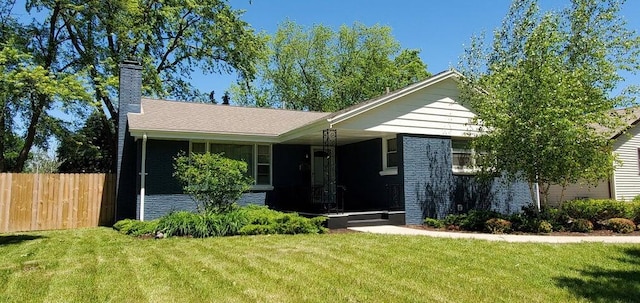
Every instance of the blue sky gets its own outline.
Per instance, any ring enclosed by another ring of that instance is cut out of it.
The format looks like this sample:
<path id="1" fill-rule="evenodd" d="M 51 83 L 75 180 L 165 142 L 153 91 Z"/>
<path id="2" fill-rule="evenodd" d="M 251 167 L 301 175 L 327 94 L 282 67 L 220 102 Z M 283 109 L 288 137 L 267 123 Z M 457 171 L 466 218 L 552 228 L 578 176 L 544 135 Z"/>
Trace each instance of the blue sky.
<path id="1" fill-rule="evenodd" d="M 459 58 L 472 35 L 485 32 L 489 37 L 494 29 L 500 25 L 511 4 L 511 0 L 448 0 L 442 1 L 426 0 L 240 0 L 228 0 L 234 9 L 246 10 L 243 18 L 258 32 L 275 33 L 279 24 L 288 19 L 306 27 L 310 27 L 315 24 L 322 24 L 336 29 L 343 24 L 348 25 L 359 22 L 369 26 L 376 24 L 390 26 L 394 37 L 399 41 L 402 48 L 420 49 L 422 58 L 431 73 L 436 73 L 456 66 Z M 203 92 L 215 91 L 218 100 L 235 80 L 235 75 L 207 74 L 194 73 L 190 82 Z M 622 14 L 628 23 L 628 28 L 633 29 L 640 33 L 640 0 L 627 0 L 622 9 Z M 539 0 L 542 10 L 559 10 L 569 5 L 569 0 Z M 627 84 L 640 84 L 640 75 L 625 75 Z M 24 0 L 17 0 L 16 12 L 24 17 Z"/>
<path id="2" fill-rule="evenodd" d="M 423 0 L 308 0 L 304 1 L 286 0 L 251 0 L 230 0 L 232 8 L 245 10 L 244 18 L 255 30 L 273 34 L 280 23 L 288 19 L 306 27 L 316 24 L 322 24 L 336 29 L 343 24 L 350 25 L 357 21 L 369 26 L 376 24 L 391 26 L 394 37 L 398 40 L 403 48 L 416 48 L 421 50 L 421 58 L 427 64 L 429 72 L 436 73 L 457 65 L 459 57 L 472 35 L 485 32 L 489 35 L 500 25 L 511 4 L 511 0 L 486 0 L 482 1 L 464 0 L 447 0 L 443 1 Z M 234 80 L 235 76 L 223 75 L 196 75 L 191 82 L 203 91 L 216 90 L 216 96 L 220 96 Z M 622 14 L 628 23 L 628 28 L 640 31 L 640 0 L 629 0 L 623 5 Z M 543 10 L 558 10 L 570 5 L 568 0 L 541 0 L 540 4 Z M 625 75 L 628 83 L 640 84 L 640 76 Z"/>

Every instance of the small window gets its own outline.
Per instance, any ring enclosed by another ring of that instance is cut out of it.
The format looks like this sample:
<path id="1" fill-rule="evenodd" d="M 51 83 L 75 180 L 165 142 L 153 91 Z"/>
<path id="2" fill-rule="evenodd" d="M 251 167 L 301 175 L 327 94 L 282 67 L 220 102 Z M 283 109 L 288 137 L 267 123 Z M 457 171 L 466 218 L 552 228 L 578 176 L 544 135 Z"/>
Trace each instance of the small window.
<path id="1" fill-rule="evenodd" d="M 478 167 L 482 162 L 484 158 L 482 154 L 478 154 L 471 146 L 471 141 L 467 140 L 457 140 L 453 139 L 451 142 L 452 150 L 451 148 L 452 160 L 452 168 L 453 172 L 467 174 L 473 174 L 478 171 Z"/>
<path id="2" fill-rule="evenodd" d="M 269 185 L 271 182 L 271 172 L 270 168 L 271 156 L 270 145 L 257 145 L 257 165 L 256 184 L 261 185 Z"/>
<path id="3" fill-rule="evenodd" d="M 400 159 L 399 158 L 397 137 L 390 138 L 382 138 L 382 171 L 380 171 L 380 175 L 397 175 L 397 172 Z"/>
<path id="4" fill-rule="evenodd" d="M 468 141 L 456 140 L 452 140 L 452 160 L 453 168 L 459 170 L 467 169 L 473 167 L 473 152 L 470 146 L 470 142 Z"/>
<path id="5" fill-rule="evenodd" d="M 386 149 L 387 168 L 396 167 L 398 166 L 397 142 L 397 138 L 393 138 L 391 139 L 387 139 L 387 151 Z"/>

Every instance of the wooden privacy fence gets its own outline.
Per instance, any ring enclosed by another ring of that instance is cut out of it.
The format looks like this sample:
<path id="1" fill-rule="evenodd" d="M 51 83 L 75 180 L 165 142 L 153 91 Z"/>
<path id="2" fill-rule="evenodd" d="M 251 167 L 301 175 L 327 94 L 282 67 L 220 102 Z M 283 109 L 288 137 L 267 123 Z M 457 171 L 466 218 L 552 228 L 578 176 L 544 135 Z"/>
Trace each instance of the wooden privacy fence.
<path id="1" fill-rule="evenodd" d="M 0 232 L 64 229 L 99 226 L 112 224 L 115 216 L 115 174 L 21 174 L 1 173 L 0 178 Z"/>

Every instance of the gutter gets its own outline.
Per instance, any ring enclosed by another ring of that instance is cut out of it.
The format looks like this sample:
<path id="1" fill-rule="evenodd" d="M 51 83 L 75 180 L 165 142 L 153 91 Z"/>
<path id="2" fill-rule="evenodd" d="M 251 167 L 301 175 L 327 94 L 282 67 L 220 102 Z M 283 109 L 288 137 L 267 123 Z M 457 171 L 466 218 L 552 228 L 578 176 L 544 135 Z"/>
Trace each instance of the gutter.
<path id="1" fill-rule="evenodd" d="M 140 221 L 144 221 L 145 199 L 145 193 L 146 171 L 146 151 L 147 135 L 145 132 L 142 137 L 143 141 L 142 142 L 141 168 L 140 185 Z"/>

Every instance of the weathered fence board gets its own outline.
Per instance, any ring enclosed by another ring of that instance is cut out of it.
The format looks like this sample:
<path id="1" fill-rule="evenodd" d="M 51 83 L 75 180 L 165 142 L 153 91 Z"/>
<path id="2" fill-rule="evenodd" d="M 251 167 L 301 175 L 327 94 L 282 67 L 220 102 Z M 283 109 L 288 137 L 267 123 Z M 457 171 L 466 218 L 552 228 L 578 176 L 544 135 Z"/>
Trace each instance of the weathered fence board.
<path id="1" fill-rule="evenodd" d="M 61 229 L 98 226 L 112 224 L 115 216 L 115 176 L 111 174 L 19 174 L 1 173 L 0 178 L 0 232 Z"/>

